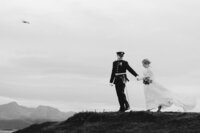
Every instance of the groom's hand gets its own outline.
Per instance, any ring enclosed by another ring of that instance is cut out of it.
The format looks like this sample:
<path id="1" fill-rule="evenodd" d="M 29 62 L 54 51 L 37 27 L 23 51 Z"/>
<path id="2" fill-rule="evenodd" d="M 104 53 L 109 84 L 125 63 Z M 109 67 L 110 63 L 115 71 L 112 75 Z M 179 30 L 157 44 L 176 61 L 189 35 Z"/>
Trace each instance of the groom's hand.
<path id="1" fill-rule="evenodd" d="M 112 83 L 110 83 L 111 88 L 114 84 Z"/>

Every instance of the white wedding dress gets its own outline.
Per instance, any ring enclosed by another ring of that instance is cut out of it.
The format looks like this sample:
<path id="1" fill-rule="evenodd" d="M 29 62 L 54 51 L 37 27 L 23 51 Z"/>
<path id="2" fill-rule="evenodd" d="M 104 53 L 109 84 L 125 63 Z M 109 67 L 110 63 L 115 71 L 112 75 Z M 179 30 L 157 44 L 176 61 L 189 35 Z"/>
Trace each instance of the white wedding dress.
<path id="1" fill-rule="evenodd" d="M 148 84 L 144 84 L 144 90 L 146 106 L 147 110 L 157 109 L 160 106 L 162 106 L 162 108 L 170 107 L 173 103 L 176 106 L 181 107 L 184 111 L 188 111 L 194 108 L 195 106 L 195 102 L 194 100 L 190 100 L 182 98 L 179 96 L 174 94 L 170 91 L 156 82 L 154 78 L 153 71 L 152 73 L 150 66 L 149 68 L 145 68 L 143 75 L 145 77 L 150 77 L 150 78 L 152 81 L 152 83 Z"/>

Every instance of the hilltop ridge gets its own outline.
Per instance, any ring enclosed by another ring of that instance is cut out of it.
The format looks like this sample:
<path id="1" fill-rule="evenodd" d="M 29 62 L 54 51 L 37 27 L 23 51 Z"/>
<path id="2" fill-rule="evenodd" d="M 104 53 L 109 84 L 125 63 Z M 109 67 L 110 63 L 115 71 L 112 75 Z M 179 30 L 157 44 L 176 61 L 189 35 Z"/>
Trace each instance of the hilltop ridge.
<path id="1" fill-rule="evenodd" d="M 36 124 L 22 130 L 17 131 L 16 133 L 54 133 L 134 133 L 190 133 L 200 133 L 200 113 L 191 113 L 169 112 L 161 112 L 163 113 L 139 111 L 141 112 L 128 112 L 124 113 L 108 112 L 99 113 L 95 112 L 84 112 L 76 114 L 65 121 L 61 122 L 49 122 L 40 124 Z"/>

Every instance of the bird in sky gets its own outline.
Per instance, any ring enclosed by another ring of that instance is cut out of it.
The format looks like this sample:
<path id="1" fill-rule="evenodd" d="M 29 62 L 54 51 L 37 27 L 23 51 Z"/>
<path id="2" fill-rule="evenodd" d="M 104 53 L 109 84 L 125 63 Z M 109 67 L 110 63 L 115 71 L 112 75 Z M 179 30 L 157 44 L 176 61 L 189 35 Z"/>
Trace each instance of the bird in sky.
<path id="1" fill-rule="evenodd" d="M 22 23 L 26 24 L 30 24 L 30 22 L 25 20 L 22 20 Z"/>

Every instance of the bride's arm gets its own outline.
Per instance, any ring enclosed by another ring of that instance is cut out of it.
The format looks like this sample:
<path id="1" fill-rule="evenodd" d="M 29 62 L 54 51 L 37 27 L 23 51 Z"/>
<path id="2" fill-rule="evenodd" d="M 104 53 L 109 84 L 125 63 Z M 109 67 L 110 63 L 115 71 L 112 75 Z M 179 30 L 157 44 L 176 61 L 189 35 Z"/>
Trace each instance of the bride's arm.
<path id="1" fill-rule="evenodd" d="M 148 76 L 150 79 L 154 79 L 154 75 L 151 69 L 149 69 L 148 72 Z"/>

